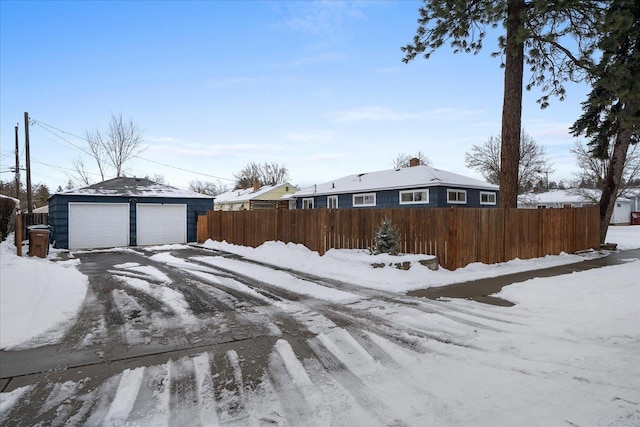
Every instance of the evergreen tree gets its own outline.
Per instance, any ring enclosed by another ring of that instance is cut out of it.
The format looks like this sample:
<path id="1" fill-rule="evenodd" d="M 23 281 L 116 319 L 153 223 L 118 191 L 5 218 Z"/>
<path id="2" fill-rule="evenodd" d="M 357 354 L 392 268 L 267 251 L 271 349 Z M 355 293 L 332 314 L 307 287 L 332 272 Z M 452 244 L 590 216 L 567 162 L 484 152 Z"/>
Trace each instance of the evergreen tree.
<path id="1" fill-rule="evenodd" d="M 375 236 L 375 247 L 373 253 L 376 254 L 387 253 L 393 255 L 398 255 L 400 246 L 400 237 L 397 228 L 386 218 L 381 221 L 381 222 Z"/>
<path id="2" fill-rule="evenodd" d="M 623 176 L 629 146 L 637 143 L 640 137 L 640 4 L 637 0 L 609 0 L 605 18 L 597 28 L 601 35 L 598 46 L 602 53 L 601 60 L 591 73 L 595 79 L 592 90 L 583 104 L 583 114 L 571 128 L 575 136 L 583 134 L 591 139 L 590 144 L 592 155 L 596 158 L 607 159 L 608 166 L 602 187 L 602 194 L 599 202 L 600 214 L 600 241 L 604 242 Z M 609 148 L 613 142 L 613 150 Z"/>
<path id="3" fill-rule="evenodd" d="M 568 80 L 579 80 L 591 64 L 589 58 L 594 48 L 595 26 L 601 16 L 603 3 L 590 0 L 569 0 L 551 3 L 547 0 L 424 0 L 424 5 L 420 9 L 419 26 L 412 43 L 401 48 L 405 53 L 404 62 L 409 62 L 422 53 L 427 60 L 433 52 L 449 40 L 455 52 L 477 53 L 481 50 L 488 28 L 496 28 L 501 24 L 505 29 L 505 34 L 499 37 L 500 52 L 494 54 L 504 58 L 504 94 L 502 120 L 502 136 L 499 205 L 504 208 L 517 208 L 518 172 L 524 69 L 525 62 L 531 74 L 527 89 L 540 85 L 544 94 L 538 101 L 544 109 L 548 104 L 549 96 L 553 95 L 563 99 L 565 93 L 564 82 Z M 575 53 L 560 43 L 564 40 L 571 40 Z"/>

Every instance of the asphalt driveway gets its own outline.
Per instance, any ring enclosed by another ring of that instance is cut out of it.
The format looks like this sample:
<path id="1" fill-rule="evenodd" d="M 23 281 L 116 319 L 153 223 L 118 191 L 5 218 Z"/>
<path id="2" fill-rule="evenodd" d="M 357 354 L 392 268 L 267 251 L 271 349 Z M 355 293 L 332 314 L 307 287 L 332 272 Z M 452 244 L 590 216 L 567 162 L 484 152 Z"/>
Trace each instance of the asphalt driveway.
<path id="1" fill-rule="evenodd" d="M 170 425 L 412 425 L 423 419 L 415 405 L 406 406 L 403 401 L 434 402 L 430 412 L 439 413 L 439 398 L 430 395 L 428 385 L 414 379 L 414 369 L 433 369 L 421 361 L 439 364 L 446 360 L 460 360 L 498 377 L 515 375 L 509 365 L 520 366 L 523 362 L 520 351 L 507 356 L 500 366 L 493 366 L 492 358 L 505 358 L 505 350 L 521 337 L 526 320 L 503 307 L 427 299 L 370 289 L 293 270 L 250 261 L 231 254 L 195 247 L 164 247 L 69 253 L 80 260 L 79 268 L 89 279 L 89 289 L 76 320 L 58 344 L 15 351 L 0 351 L 0 392 L 19 401 L 7 414 L 0 411 L 0 424 L 21 426 L 44 425 Z M 568 369 L 563 358 L 559 364 L 553 357 L 539 364 L 545 369 L 514 369 L 521 380 L 546 376 L 550 365 L 563 371 L 555 376 L 580 388 L 588 371 L 579 367 Z M 292 291 L 314 286 L 349 297 L 345 299 L 326 299 Z M 401 400 L 387 399 L 392 388 L 404 396 Z M 476 337 L 485 337 L 481 346 Z"/>

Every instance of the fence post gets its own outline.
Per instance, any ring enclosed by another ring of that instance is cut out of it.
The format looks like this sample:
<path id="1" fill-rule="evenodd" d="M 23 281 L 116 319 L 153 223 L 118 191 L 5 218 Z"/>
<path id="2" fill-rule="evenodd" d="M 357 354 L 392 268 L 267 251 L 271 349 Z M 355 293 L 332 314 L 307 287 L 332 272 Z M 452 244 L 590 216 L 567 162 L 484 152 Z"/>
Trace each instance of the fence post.
<path id="1" fill-rule="evenodd" d="M 15 241 L 17 248 L 17 256 L 22 256 L 22 214 L 18 214 L 16 217 L 15 232 Z"/>

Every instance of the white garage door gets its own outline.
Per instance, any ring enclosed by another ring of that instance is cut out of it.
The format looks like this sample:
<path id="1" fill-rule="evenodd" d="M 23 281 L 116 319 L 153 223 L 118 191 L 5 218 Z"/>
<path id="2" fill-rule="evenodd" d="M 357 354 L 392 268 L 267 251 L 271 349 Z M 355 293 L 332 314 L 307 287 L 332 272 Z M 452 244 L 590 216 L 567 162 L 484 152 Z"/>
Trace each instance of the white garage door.
<path id="1" fill-rule="evenodd" d="M 129 246 L 129 204 L 125 203 L 79 203 L 69 202 L 68 241 L 69 249 L 100 248 L 123 246 Z"/>
<path id="2" fill-rule="evenodd" d="M 166 244 L 177 243 L 187 243 L 187 238 L 186 234 L 187 228 L 187 209 L 185 204 L 137 204 L 137 245 L 144 245 Z"/>

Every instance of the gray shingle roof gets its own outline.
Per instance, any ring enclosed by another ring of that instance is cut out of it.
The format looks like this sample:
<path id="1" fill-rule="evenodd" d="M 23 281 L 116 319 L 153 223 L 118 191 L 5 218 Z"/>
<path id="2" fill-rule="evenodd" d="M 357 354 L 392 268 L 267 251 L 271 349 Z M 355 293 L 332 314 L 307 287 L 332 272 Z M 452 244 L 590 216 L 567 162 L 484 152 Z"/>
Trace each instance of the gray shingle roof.
<path id="1" fill-rule="evenodd" d="M 73 195 L 94 195 L 136 197 L 154 197 L 177 198 L 202 198 L 213 199 L 213 197 L 188 190 L 181 189 L 166 185 L 156 183 L 150 180 L 143 178 L 118 177 L 78 189 L 74 189 L 58 193 L 56 194 Z"/>

